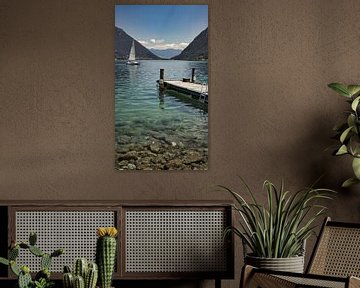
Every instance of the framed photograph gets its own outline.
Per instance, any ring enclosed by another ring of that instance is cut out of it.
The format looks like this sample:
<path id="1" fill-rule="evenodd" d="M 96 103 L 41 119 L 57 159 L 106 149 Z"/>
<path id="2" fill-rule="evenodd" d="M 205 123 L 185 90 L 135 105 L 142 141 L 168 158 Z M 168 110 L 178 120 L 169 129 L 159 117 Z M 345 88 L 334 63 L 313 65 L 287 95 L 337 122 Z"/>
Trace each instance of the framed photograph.
<path id="1" fill-rule="evenodd" d="M 115 165 L 115 169 L 120 170 L 208 170 L 208 110 L 209 96 L 208 89 L 209 85 L 208 68 L 208 5 L 115 5 L 115 12 Z"/>

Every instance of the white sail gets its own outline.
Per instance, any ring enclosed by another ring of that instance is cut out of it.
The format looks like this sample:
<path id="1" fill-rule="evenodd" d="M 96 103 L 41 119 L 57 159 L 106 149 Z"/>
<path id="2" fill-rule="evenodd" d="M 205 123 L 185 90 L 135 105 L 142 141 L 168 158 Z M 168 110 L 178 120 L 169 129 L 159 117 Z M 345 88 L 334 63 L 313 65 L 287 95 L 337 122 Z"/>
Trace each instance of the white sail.
<path id="1" fill-rule="evenodd" d="M 128 60 L 131 61 L 135 61 L 135 47 L 134 42 L 133 40 L 132 44 Z"/>

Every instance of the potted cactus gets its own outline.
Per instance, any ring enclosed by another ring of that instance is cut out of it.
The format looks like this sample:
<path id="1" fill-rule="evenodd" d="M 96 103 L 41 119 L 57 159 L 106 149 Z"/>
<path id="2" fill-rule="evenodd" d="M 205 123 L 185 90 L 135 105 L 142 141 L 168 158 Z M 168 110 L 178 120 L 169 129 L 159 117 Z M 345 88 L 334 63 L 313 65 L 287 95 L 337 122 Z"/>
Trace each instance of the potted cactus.
<path id="1" fill-rule="evenodd" d="M 86 258 L 79 258 L 75 262 L 73 271 L 72 273 L 70 267 L 66 266 L 64 267 L 63 280 L 63 288 L 95 288 L 97 283 L 98 275 L 98 268 L 96 263 L 91 262 L 89 263 Z"/>
<path id="2" fill-rule="evenodd" d="M 0 263 L 6 265 L 10 266 L 11 271 L 18 277 L 18 288 L 48 288 L 53 286 L 54 284 L 50 279 L 51 274 L 49 269 L 53 258 L 59 256 L 63 254 L 63 249 L 58 249 L 51 253 L 47 253 L 43 252 L 40 248 L 36 246 L 37 238 L 36 233 L 30 233 L 29 239 L 29 243 L 19 242 L 20 243 L 12 242 L 8 252 L 8 259 L 0 257 Z M 35 276 L 34 281 L 31 276 L 29 267 L 25 265 L 19 266 L 16 262 L 20 249 L 25 249 L 34 255 L 40 258 L 40 263 L 41 269 Z"/>
<path id="3" fill-rule="evenodd" d="M 96 259 L 99 270 L 99 288 L 111 288 L 112 276 L 114 269 L 116 254 L 116 245 L 117 247 L 116 237 L 118 233 L 117 229 L 114 227 L 101 227 L 97 229 L 97 237 L 98 235 L 96 250 Z"/>

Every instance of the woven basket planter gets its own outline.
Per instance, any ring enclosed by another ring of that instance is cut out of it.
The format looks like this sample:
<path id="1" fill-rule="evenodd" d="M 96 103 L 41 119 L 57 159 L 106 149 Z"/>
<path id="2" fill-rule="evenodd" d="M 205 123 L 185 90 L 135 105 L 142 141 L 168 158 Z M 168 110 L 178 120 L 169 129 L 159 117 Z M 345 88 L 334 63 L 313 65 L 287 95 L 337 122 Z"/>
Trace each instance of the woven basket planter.
<path id="1" fill-rule="evenodd" d="M 252 266 L 259 268 L 273 270 L 278 271 L 282 271 L 302 273 L 304 272 L 304 256 L 298 256 L 286 258 L 269 258 L 255 257 L 250 255 L 246 255 L 245 259 L 245 263 Z"/>

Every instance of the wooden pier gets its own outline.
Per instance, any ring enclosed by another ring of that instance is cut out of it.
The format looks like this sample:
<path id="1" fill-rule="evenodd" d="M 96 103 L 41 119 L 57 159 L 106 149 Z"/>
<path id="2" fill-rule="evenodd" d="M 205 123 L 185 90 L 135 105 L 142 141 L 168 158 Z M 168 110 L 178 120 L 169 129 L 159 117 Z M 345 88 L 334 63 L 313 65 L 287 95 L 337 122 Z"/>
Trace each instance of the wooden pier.
<path id="1" fill-rule="evenodd" d="M 182 80 L 164 80 L 164 69 L 160 69 L 160 79 L 156 82 L 158 82 L 161 89 L 167 89 L 179 92 L 186 95 L 191 97 L 191 98 L 208 105 L 208 85 L 195 82 L 194 80 L 195 76 L 195 70 L 193 67 L 192 71 L 192 75 L 191 79 L 185 78 Z"/>

